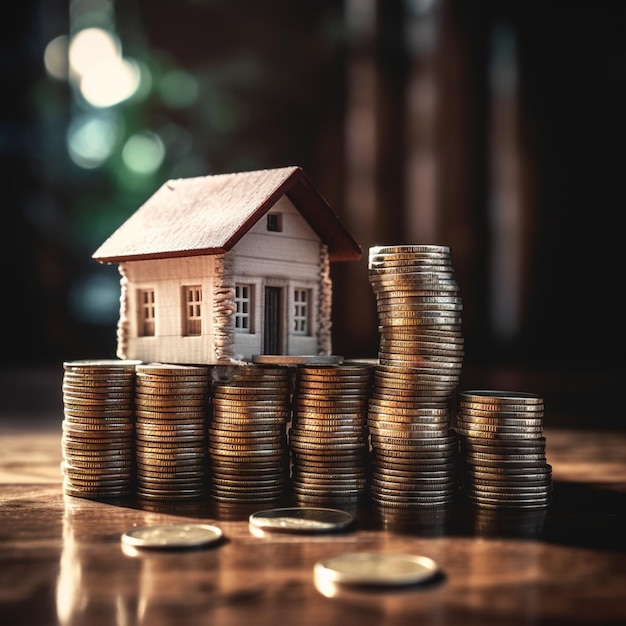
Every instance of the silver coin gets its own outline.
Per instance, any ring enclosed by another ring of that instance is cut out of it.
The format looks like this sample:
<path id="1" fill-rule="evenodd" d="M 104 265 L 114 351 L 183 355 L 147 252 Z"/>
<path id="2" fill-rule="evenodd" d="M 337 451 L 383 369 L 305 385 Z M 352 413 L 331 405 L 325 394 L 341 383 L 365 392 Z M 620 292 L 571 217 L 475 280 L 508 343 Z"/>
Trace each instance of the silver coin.
<path id="1" fill-rule="evenodd" d="M 251 531 L 298 533 L 305 534 L 335 532 L 346 530 L 354 524 L 355 518 L 351 513 L 338 509 L 319 507 L 286 507 L 259 511 L 250 515 L 249 522 Z"/>
<path id="2" fill-rule="evenodd" d="M 138 548 L 145 548 L 174 549 L 204 547 L 215 543 L 221 540 L 223 536 L 222 530 L 217 526 L 206 524 L 180 523 L 147 526 L 132 529 L 122 534 L 121 540 L 124 544 Z"/>
<path id="3" fill-rule="evenodd" d="M 393 553 L 357 552 L 332 556 L 317 562 L 314 567 L 314 575 L 317 580 L 323 582 L 357 585 L 392 586 L 401 586 L 418 584 L 435 576 L 439 571 L 439 567 L 435 561 L 428 557 L 410 554 Z"/>

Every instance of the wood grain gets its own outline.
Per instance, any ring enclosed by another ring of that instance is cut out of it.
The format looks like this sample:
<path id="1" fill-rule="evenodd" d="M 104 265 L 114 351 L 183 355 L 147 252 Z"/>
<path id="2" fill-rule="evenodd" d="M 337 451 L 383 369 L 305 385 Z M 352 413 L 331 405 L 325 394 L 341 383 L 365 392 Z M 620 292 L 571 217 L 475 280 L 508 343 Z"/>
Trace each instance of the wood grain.
<path id="1" fill-rule="evenodd" d="M 214 510 L 209 503 L 186 505 L 145 505 L 132 500 L 113 504 L 63 496 L 60 471 L 60 422 L 0 419 L 0 614 L 4 625 L 44 625 L 176 624 L 180 626 L 207 624 L 337 624 L 362 626 L 388 624 L 568 624 L 626 624 L 626 542 L 623 537 L 626 519 L 626 433 L 547 429 L 547 456 L 554 469 L 555 497 L 550 509 L 527 513 L 480 510 L 459 505 L 449 511 L 425 512 L 404 521 L 381 515 L 367 507 L 357 512 L 356 530 L 331 536 L 251 535 L 245 510 Z M 387 552 L 400 551 L 426 555 L 438 561 L 443 574 L 430 583 L 406 589 L 386 590 L 316 586 L 313 575 L 314 562 L 330 555 L 362 550 Z M 135 526 L 185 520 L 217 523 L 225 533 L 225 542 L 208 549 L 178 552 L 124 552 L 120 540 L 121 533 Z"/>

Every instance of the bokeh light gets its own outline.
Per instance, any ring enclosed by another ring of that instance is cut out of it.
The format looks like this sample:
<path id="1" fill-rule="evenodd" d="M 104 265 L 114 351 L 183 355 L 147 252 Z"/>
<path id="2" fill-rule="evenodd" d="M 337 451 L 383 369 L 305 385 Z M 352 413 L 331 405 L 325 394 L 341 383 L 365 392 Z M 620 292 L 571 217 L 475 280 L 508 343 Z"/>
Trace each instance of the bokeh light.
<path id="1" fill-rule="evenodd" d="M 133 60 L 122 56 L 120 41 L 115 34 L 100 28 L 84 28 L 74 35 L 69 43 L 69 75 L 87 103 L 94 107 L 101 108 L 112 107 L 132 97 L 141 84 L 141 72 L 137 63 Z"/>
<path id="2" fill-rule="evenodd" d="M 79 81 L 82 77 L 96 66 L 112 58 L 121 57 L 121 45 L 116 35 L 103 29 L 94 27 L 80 30 L 72 37 L 69 47 L 69 58 L 71 75 Z"/>
<path id="3" fill-rule="evenodd" d="M 133 96 L 140 84 L 141 74 L 138 66 L 132 59 L 110 58 L 98 64 L 84 74 L 80 82 L 80 90 L 82 95 L 88 103 L 95 107 L 102 108 L 111 107 L 124 101 Z"/>
<path id="4" fill-rule="evenodd" d="M 68 49 L 69 41 L 67 35 L 60 35 L 51 40 L 45 48 L 44 55 L 44 65 L 49 75 L 58 80 L 67 80 L 68 76 Z"/>
<path id="5" fill-rule="evenodd" d="M 90 273 L 75 281 L 70 292 L 70 308 L 75 318 L 79 321 L 94 324 L 110 325 L 115 323 L 119 314 L 120 283 L 117 273 L 109 272 Z"/>
<path id="6" fill-rule="evenodd" d="M 182 70 L 177 69 L 169 71 L 163 75 L 159 83 L 159 92 L 164 103 L 171 108 L 185 108 L 195 103 L 198 97 L 199 91 L 198 83 L 194 76 Z"/>
<path id="7" fill-rule="evenodd" d="M 126 166 L 135 173 L 143 175 L 149 175 L 155 173 L 161 165 L 165 157 L 165 148 L 162 140 L 155 132 L 148 131 L 133 134 L 127 141 L 122 150 L 122 158 Z"/>
<path id="8" fill-rule="evenodd" d="M 110 157 L 116 145 L 118 134 L 118 126 L 113 116 L 85 114 L 72 120 L 68 128 L 67 139 L 68 151 L 73 162 L 84 169 L 92 169 L 100 166 Z"/>

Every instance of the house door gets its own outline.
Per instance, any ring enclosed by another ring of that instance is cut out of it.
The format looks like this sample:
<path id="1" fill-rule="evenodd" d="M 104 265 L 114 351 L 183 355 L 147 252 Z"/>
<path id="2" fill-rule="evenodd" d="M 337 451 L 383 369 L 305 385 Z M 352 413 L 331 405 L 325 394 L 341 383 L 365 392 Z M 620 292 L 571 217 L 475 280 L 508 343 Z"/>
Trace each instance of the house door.
<path id="1" fill-rule="evenodd" d="M 263 354 L 280 354 L 282 346 L 282 320 L 282 288 L 278 287 L 265 287 L 264 326 L 263 349 Z"/>

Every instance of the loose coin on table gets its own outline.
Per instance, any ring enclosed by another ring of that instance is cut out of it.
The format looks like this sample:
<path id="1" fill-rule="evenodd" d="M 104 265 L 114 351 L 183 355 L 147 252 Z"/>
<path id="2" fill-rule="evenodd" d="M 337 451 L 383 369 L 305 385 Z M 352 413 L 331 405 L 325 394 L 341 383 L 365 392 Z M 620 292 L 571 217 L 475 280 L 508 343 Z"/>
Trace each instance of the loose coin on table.
<path id="1" fill-rule="evenodd" d="M 249 516 L 250 531 L 254 534 L 260 534 L 267 532 L 304 533 L 304 534 L 319 533 L 340 532 L 349 528 L 354 524 L 355 518 L 351 513 L 338 509 L 319 507 L 285 507 L 258 511 Z"/>
<path id="2" fill-rule="evenodd" d="M 341 584 L 361 586 L 381 586 L 388 587 L 416 585 L 432 578 L 440 572 L 439 567 L 435 561 L 428 557 L 414 554 L 397 553 L 355 552 L 328 557 L 317 562 L 314 567 L 314 576 L 317 584 Z"/>
<path id="3" fill-rule="evenodd" d="M 207 524 L 183 523 L 144 526 L 132 529 L 122 534 L 121 540 L 125 545 L 137 548 L 162 549 L 186 549 L 204 547 L 214 544 L 222 539 L 223 533 L 219 527 Z"/>

